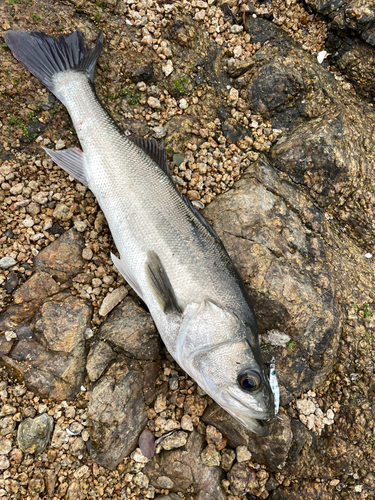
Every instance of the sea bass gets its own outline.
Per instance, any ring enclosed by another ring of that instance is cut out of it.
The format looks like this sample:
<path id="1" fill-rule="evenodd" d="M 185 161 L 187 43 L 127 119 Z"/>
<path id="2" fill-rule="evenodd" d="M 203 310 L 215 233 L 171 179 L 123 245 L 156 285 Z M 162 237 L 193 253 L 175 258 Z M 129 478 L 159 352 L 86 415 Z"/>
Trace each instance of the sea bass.
<path id="1" fill-rule="evenodd" d="M 274 398 L 262 359 L 259 345 L 257 324 L 248 294 L 227 252 L 213 229 L 189 201 L 180 195 L 170 175 L 165 149 L 158 146 L 155 140 L 131 140 L 122 133 L 98 101 L 93 87 L 95 66 L 103 45 L 103 33 L 99 35 L 93 48 L 87 49 L 80 31 L 56 39 L 39 32 L 7 31 L 4 37 L 14 56 L 52 92 L 67 108 L 78 136 L 82 149 L 74 148 L 61 151 L 45 150 L 57 164 L 94 193 L 106 218 L 120 257 L 111 254 L 114 265 L 147 306 L 167 349 L 177 362 L 199 385 L 216 402 L 251 431 L 263 436 L 268 434 L 267 421 L 275 416 Z"/>

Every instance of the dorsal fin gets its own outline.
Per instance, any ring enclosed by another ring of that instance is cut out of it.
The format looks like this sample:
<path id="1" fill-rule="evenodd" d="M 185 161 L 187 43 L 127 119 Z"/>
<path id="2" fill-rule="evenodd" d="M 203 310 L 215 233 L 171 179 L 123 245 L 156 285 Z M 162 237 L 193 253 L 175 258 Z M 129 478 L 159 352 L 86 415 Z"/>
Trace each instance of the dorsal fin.
<path id="1" fill-rule="evenodd" d="M 220 239 L 216 232 L 211 225 L 202 215 L 192 203 L 188 198 L 183 195 L 181 195 L 183 199 L 187 206 L 197 218 L 204 226 L 209 232 L 220 244 L 220 245 L 224 248 L 223 244 Z"/>
<path id="2" fill-rule="evenodd" d="M 155 139 L 136 138 L 132 138 L 132 141 L 148 155 L 159 167 L 163 172 L 167 174 L 170 179 L 172 178 L 169 168 L 166 150 L 163 143 L 159 147 Z"/>

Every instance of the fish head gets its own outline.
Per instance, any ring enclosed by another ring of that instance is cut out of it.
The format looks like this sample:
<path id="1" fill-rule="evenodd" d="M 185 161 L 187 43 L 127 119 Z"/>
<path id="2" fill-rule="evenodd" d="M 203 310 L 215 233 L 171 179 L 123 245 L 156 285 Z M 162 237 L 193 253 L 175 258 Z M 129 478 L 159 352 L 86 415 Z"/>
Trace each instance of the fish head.
<path id="1" fill-rule="evenodd" d="M 261 356 L 258 338 L 258 332 L 251 331 L 251 325 L 241 320 L 238 314 L 226 310 L 209 300 L 205 300 L 201 305 L 195 306 L 195 310 L 185 322 L 180 330 L 177 349 L 178 353 L 178 362 L 196 381 L 208 395 L 230 414 L 251 431 L 261 436 L 266 436 L 268 432 L 267 421 L 275 416 L 274 397 Z"/>

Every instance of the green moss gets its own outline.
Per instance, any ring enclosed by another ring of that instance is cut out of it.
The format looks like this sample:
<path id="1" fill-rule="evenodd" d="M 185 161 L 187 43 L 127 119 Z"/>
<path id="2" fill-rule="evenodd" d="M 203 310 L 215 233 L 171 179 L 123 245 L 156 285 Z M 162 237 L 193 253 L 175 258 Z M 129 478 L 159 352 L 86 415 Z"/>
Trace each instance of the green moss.
<path id="1" fill-rule="evenodd" d="M 30 132 L 24 124 L 18 117 L 14 116 L 8 119 L 8 123 L 12 126 L 16 126 L 21 128 L 24 135 L 29 141 L 33 141 L 37 136 L 37 134 L 35 133 L 30 133 Z"/>
<path id="2" fill-rule="evenodd" d="M 41 17 L 34 13 L 32 13 L 31 16 L 35 21 L 40 22 L 42 20 Z"/>
<path id="3" fill-rule="evenodd" d="M 296 341 L 292 340 L 287 343 L 287 347 L 290 349 L 294 349 L 296 347 L 297 343 Z"/>
<path id="4" fill-rule="evenodd" d="M 9 0 L 7 3 L 8 5 L 19 4 L 21 3 L 21 0 Z"/>
<path id="5" fill-rule="evenodd" d="M 125 98 L 129 105 L 134 106 L 138 105 L 140 100 L 141 100 L 141 95 L 138 91 L 124 87 L 119 91 L 118 96 L 121 97 L 125 97 Z"/>
<path id="6" fill-rule="evenodd" d="M 185 76 L 181 79 L 177 78 L 173 80 L 172 85 L 172 89 L 174 89 L 184 93 L 186 90 L 185 86 L 189 81 L 188 77 Z"/>
<path id="7" fill-rule="evenodd" d="M 38 121 L 33 112 L 31 111 L 30 111 L 27 116 L 27 119 L 30 121 L 38 122 L 36 121 Z"/>
<path id="8" fill-rule="evenodd" d="M 5 50 L 10 50 L 6 43 L 2 43 L 2 48 Z"/>
<path id="9" fill-rule="evenodd" d="M 370 187 L 370 191 L 373 193 L 375 193 L 375 186 L 371 184 Z"/>
<path id="10" fill-rule="evenodd" d="M 22 121 L 17 117 L 13 116 L 8 119 L 8 123 L 13 126 L 20 126 L 22 125 Z"/>
<path id="11" fill-rule="evenodd" d="M 94 18 L 97 23 L 101 22 L 100 21 L 100 15 L 98 11 L 97 10 L 94 14 Z"/>

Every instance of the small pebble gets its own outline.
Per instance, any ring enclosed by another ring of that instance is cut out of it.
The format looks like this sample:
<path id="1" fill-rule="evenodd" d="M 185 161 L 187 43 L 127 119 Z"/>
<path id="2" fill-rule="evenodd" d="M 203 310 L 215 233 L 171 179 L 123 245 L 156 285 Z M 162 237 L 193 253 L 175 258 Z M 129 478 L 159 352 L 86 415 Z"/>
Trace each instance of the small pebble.
<path id="1" fill-rule="evenodd" d="M 103 317 L 107 315 L 111 311 L 128 295 L 128 291 L 123 285 L 106 295 L 103 301 L 99 310 L 99 315 Z"/>
<path id="2" fill-rule="evenodd" d="M 15 265 L 16 265 L 17 261 L 14 259 L 10 257 L 2 257 L 4 258 L 0 259 L 0 268 L 3 269 L 7 269 Z"/>
<path id="3" fill-rule="evenodd" d="M 64 148 L 65 148 L 65 142 L 61 139 L 60 139 L 56 142 L 55 147 L 56 150 L 60 150 Z"/>
<path id="4" fill-rule="evenodd" d="M 194 428 L 192 420 L 190 416 L 188 415 L 183 415 L 181 419 L 181 428 L 184 430 L 189 431 L 193 431 Z"/>
<path id="5" fill-rule="evenodd" d="M 251 453 L 246 446 L 238 446 L 236 449 L 236 454 L 237 462 L 241 463 L 251 459 L 252 454 Z"/>
<path id="6" fill-rule="evenodd" d="M 201 459 L 203 464 L 209 466 L 219 466 L 221 461 L 221 457 L 214 444 L 210 443 L 201 453 Z"/>
<path id="7" fill-rule="evenodd" d="M 157 480 L 158 486 L 161 488 L 167 489 L 171 489 L 174 485 L 173 481 L 168 477 L 166 476 L 159 476 Z"/>
<path id="8" fill-rule="evenodd" d="M 162 448 L 165 450 L 169 450 L 173 449 L 178 448 L 185 445 L 187 441 L 188 434 L 187 433 L 182 431 L 178 431 L 169 436 L 166 437 L 161 443 Z"/>

